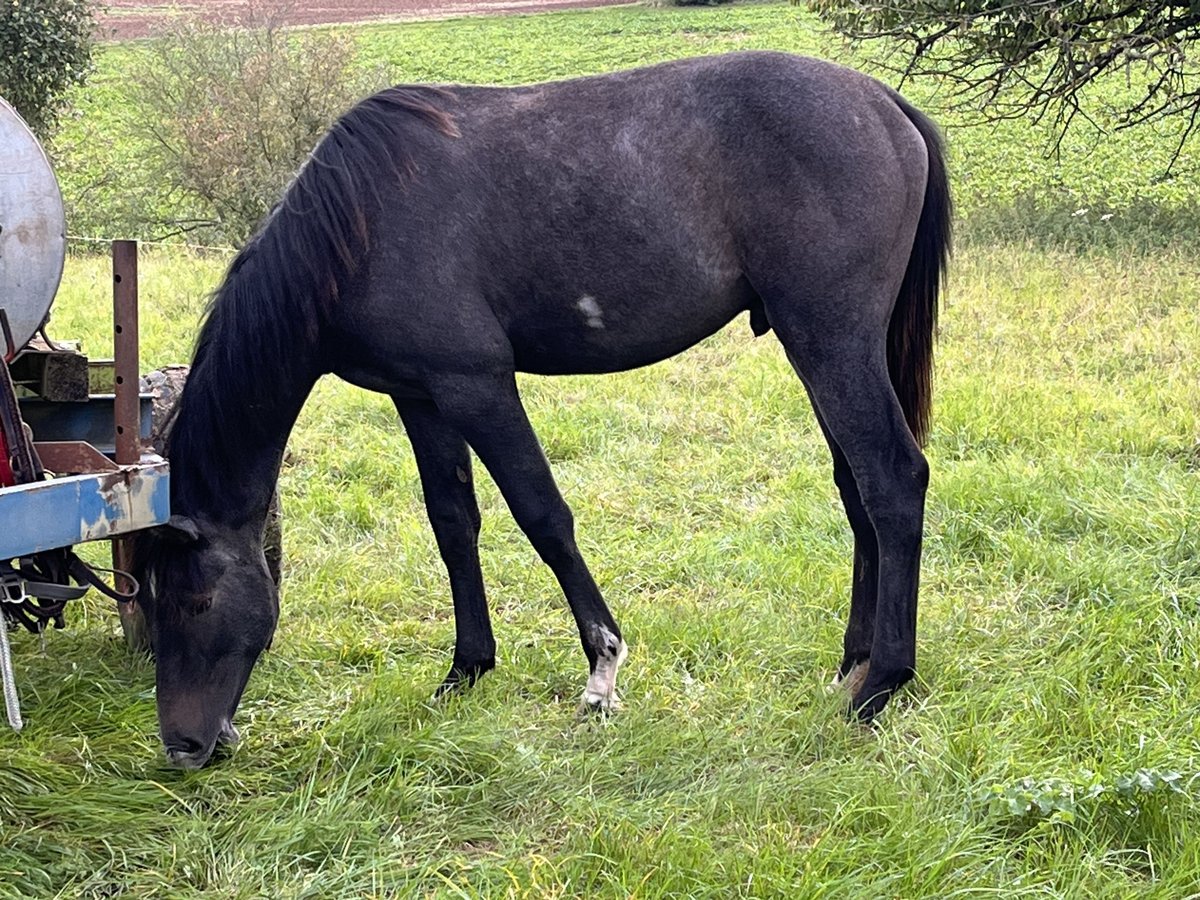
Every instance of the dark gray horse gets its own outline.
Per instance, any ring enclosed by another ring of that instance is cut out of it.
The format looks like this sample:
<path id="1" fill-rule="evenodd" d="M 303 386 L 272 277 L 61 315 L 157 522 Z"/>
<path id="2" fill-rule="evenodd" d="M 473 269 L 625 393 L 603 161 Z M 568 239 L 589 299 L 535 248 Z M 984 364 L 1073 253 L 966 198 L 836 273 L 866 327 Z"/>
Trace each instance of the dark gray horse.
<path id="1" fill-rule="evenodd" d="M 869 720 L 914 671 L 918 575 L 928 468 L 918 444 L 927 428 L 937 295 L 948 249 L 950 204 L 942 152 L 934 126 L 892 90 L 868 77 L 829 63 L 775 53 L 738 53 L 529 87 L 396 87 L 365 100 L 333 126 L 259 232 L 235 259 L 209 307 L 168 450 L 172 468 L 173 524 L 142 542 L 139 569 L 157 663 L 157 708 L 168 757 L 181 766 L 202 766 L 219 741 L 237 737 L 231 721 L 253 666 L 274 633 L 279 601 L 262 552 L 263 525 L 287 437 L 316 379 L 326 372 L 393 398 L 414 449 L 431 523 L 449 575 L 456 621 L 454 661 L 442 689 L 471 683 L 494 665 L 495 649 L 477 552 L 479 523 L 468 446 L 491 472 L 517 521 L 566 594 L 590 667 L 583 701 L 601 708 L 611 706 L 625 643 L 574 541 L 573 522 L 520 402 L 514 373 L 602 373 L 646 365 L 679 353 L 746 312 L 756 333 L 775 331 L 813 402 L 855 538 L 852 598 L 840 675 L 852 684 L 852 709 Z"/>

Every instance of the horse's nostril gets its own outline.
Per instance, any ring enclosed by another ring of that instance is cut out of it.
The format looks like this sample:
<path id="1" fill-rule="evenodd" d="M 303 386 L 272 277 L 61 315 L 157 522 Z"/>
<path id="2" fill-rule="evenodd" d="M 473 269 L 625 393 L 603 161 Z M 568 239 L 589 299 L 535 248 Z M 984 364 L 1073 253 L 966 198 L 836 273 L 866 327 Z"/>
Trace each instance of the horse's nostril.
<path id="1" fill-rule="evenodd" d="M 217 739 L 218 743 L 232 746 L 238 743 L 240 739 L 240 734 L 237 728 L 233 726 L 229 720 L 225 720 L 223 723 Z"/>
<path id="2" fill-rule="evenodd" d="M 205 744 L 197 740 L 184 737 L 179 737 L 164 742 L 169 756 L 191 756 L 201 752 L 205 749 Z"/>

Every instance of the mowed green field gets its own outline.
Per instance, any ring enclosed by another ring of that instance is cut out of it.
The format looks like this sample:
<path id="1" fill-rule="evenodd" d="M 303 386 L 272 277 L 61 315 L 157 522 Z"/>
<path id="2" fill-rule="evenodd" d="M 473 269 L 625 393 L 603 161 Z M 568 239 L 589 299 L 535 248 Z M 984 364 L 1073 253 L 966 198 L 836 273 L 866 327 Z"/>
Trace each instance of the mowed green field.
<path id="1" fill-rule="evenodd" d="M 200 773 L 167 768 L 156 736 L 152 663 L 126 653 L 110 605 L 94 597 L 72 609 L 71 628 L 46 640 L 13 635 L 27 729 L 0 737 L 0 894 L 13 896 L 316 897 L 366 896 L 695 897 L 1200 897 L 1200 527 L 1200 267 L 1189 239 L 1196 188 L 1177 182 L 1145 187 L 1172 147 L 1158 135 L 1124 135 L 1094 154 L 1042 159 L 1029 128 L 975 129 L 950 129 L 966 240 L 954 263 L 939 348 L 919 644 L 919 677 L 869 730 L 845 722 L 843 697 L 825 687 L 837 662 L 849 591 L 851 542 L 808 402 L 773 337 L 754 339 L 745 320 L 669 363 L 606 378 L 523 379 L 528 409 L 576 517 L 580 542 L 631 646 L 619 716 L 576 718 L 587 666 L 559 590 L 480 471 L 483 564 L 500 646 L 498 668 L 470 692 L 435 704 L 429 697 L 449 664 L 453 635 L 447 584 L 425 517 L 412 454 L 387 400 L 329 380 L 320 383 L 293 436 L 281 484 L 285 509 L 285 585 L 280 633 L 252 679 L 240 713 L 242 745 Z M 365 64 L 383 61 L 414 80 L 523 81 L 754 45 L 849 56 L 790 6 L 687 11 L 629 9 L 361 29 Z M 204 301 L 229 257 L 158 247 L 142 256 L 143 368 L 186 359 Z M 110 282 L 104 258 L 72 256 L 51 331 L 105 355 Z M 133 152 L 118 139 L 120 70 L 129 47 L 108 49 L 75 134 L 112 127 L 112 159 Z M 923 87 L 911 93 L 937 115 L 936 98 Z M 1034 224 L 1014 239 L 1022 208 Z"/>

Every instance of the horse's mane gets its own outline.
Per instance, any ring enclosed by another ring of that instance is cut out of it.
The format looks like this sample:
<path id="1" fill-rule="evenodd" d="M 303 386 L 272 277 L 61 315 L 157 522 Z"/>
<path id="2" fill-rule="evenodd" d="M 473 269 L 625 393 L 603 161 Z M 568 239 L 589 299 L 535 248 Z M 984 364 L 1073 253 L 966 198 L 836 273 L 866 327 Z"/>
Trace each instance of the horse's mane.
<path id="1" fill-rule="evenodd" d="M 392 87 L 362 101 L 332 125 L 257 233 L 237 255 L 208 304 L 196 344 L 192 367 L 165 450 L 172 466 L 172 509 L 185 514 L 238 505 L 229 492 L 238 490 L 240 478 L 255 477 L 238 469 L 244 451 L 283 440 L 319 371 L 314 351 L 322 328 L 348 279 L 356 272 L 370 248 L 369 222 L 380 206 L 380 190 L 414 174 L 414 162 L 404 148 L 404 137 L 416 121 L 450 138 L 458 134 L 451 115 L 438 105 L 454 96 L 444 89 L 427 87 Z M 299 400 L 289 395 L 301 390 Z"/>

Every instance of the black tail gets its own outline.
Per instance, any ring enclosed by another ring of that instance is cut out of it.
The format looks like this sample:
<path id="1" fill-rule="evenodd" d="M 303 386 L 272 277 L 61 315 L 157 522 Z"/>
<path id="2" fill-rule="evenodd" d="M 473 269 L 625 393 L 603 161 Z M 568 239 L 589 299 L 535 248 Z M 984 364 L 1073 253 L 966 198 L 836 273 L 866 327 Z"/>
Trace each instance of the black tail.
<path id="1" fill-rule="evenodd" d="M 933 346 L 936 332 L 939 294 L 951 249 L 951 227 L 952 205 L 941 137 L 934 123 L 897 94 L 893 94 L 894 99 L 922 136 L 927 147 L 928 173 L 924 201 L 911 254 L 889 325 L 887 347 L 889 374 L 909 426 L 918 443 L 923 445 L 928 434 L 931 414 Z"/>

